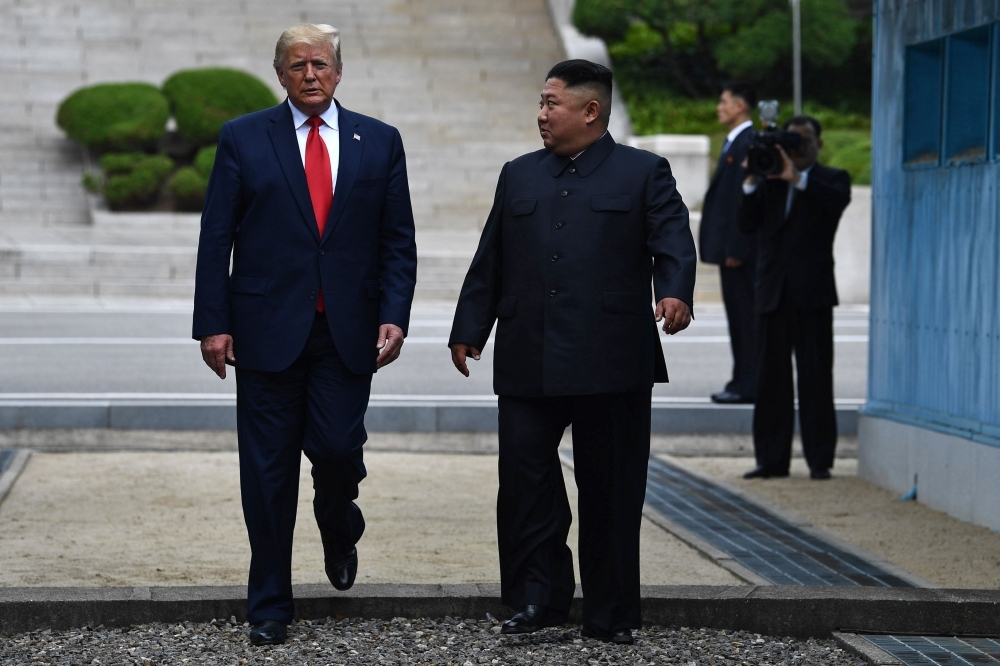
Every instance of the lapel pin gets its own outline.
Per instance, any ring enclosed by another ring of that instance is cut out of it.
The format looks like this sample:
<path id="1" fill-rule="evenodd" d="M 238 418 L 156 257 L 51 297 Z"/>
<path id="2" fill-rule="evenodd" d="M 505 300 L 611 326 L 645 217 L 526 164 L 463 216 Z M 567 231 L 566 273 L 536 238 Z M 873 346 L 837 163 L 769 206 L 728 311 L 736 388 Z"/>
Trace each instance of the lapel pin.
<path id="1" fill-rule="evenodd" d="M 356 133 L 353 134 L 353 139 L 357 141 L 360 141 L 361 139 L 360 135 Z"/>

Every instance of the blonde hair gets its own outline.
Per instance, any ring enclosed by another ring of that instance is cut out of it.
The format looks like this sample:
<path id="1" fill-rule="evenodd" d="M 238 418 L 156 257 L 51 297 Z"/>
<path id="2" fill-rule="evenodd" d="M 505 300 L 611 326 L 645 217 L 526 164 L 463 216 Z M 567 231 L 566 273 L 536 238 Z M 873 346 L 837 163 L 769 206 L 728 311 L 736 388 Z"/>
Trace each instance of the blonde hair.
<path id="1" fill-rule="evenodd" d="M 334 54 L 338 71 L 342 69 L 341 44 L 339 31 L 331 25 L 325 24 L 298 24 L 287 29 L 283 32 L 276 43 L 274 60 L 273 64 L 275 68 L 280 68 L 283 64 L 288 51 L 293 46 L 297 44 L 306 44 L 316 47 L 330 46 Z"/>

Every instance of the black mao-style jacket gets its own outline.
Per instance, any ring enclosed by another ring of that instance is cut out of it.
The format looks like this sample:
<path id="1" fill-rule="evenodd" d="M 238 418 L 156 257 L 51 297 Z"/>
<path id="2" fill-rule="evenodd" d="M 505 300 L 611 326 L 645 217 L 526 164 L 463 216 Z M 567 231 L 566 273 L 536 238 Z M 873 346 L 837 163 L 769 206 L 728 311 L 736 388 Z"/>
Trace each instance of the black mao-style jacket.
<path id="1" fill-rule="evenodd" d="M 449 344 L 464 343 L 483 349 L 497 320 L 494 357 L 494 387 L 496 394 L 512 396 L 576 395 L 638 391 L 668 378 L 654 317 L 653 302 L 670 296 L 692 304 L 696 265 L 696 255 L 686 208 L 677 191 L 667 160 L 650 153 L 617 144 L 607 133 L 574 161 L 543 149 L 508 162 L 501 172 L 493 206 L 459 298 Z"/>

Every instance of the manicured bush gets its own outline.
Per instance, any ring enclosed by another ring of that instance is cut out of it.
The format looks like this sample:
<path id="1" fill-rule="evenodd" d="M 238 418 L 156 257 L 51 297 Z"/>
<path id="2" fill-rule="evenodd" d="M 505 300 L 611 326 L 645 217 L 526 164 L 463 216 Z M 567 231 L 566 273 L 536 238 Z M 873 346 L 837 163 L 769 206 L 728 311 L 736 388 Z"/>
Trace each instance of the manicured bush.
<path id="1" fill-rule="evenodd" d="M 131 171 L 123 172 L 109 177 L 103 191 L 104 196 L 112 210 L 122 210 L 147 204 L 155 198 L 166 178 L 174 168 L 174 162 L 166 155 L 150 155 L 136 162 Z"/>
<path id="2" fill-rule="evenodd" d="M 203 207 L 207 186 L 207 179 L 200 174 L 194 167 L 183 167 L 176 171 L 169 181 L 168 186 L 175 198 L 179 209 L 190 211 L 200 211 Z"/>
<path id="3" fill-rule="evenodd" d="M 224 123 L 241 115 L 276 105 L 278 101 L 273 92 L 260 80 L 246 72 L 224 68 L 209 68 L 194 70 L 186 70 L 175 73 L 163 85 L 163 92 L 167 97 L 180 134 L 197 145 L 203 146 L 215 143 Z"/>
<path id="4" fill-rule="evenodd" d="M 824 147 L 820 154 L 820 161 L 830 166 L 846 170 L 850 173 L 853 185 L 871 185 L 871 139 L 870 132 L 855 130 L 832 130 L 823 132 Z"/>
<path id="5" fill-rule="evenodd" d="M 97 152 L 116 151 L 131 151 L 153 149 L 164 133 L 169 114 L 169 105 L 163 93 L 153 85 L 142 83 L 112 83 L 91 86 L 77 90 L 62 102 L 57 113 L 57 123 L 66 133 L 68 137 Z"/>
<path id="6" fill-rule="evenodd" d="M 211 174 L 214 165 L 216 154 L 217 146 L 206 146 L 198 152 L 194 159 L 194 167 L 201 176 L 207 180 Z"/>
<path id="7" fill-rule="evenodd" d="M 131 173 L 137 165 L 149 158 L 149 154 L 141 152 L 128 152 L 126 153 L 107 153 L 100 158 L 100 165 L 103 172 L 108 176 Z"/>

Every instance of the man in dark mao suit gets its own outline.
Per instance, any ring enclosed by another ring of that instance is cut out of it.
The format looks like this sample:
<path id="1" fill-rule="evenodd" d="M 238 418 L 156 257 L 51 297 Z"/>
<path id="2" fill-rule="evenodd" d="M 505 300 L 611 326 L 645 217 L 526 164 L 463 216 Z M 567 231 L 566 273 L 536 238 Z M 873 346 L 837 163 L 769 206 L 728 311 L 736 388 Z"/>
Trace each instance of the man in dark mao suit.
<path id="1" fill-rule="evenodd" d="M 785 129 L 802 135 L 801 145 L 787 154 L 782 150 L 783 172 L 764 180 L 752 175 L 745 180 L 741 225 L 746 232 L 756 231 L 758 242 L 758 259 L 755 300 L 758 314 L 757 393 L 753 422 L 754 445 L 757 467 L 743 475 L 747 478 L 785 477 L 789 474 L 795 415 L 792 355 L 794 351 L 798 385 L 799 415 L 803 449 L 812 479 L 829 479 L 834 460 L 837 432 L 833 390 L 833 309 L 838 303 L 834 274 L 833 241 L 842 214 L 851 198 L 849 173 L 817 163 L 818 150 L 822 147 L 820 122 L 809 116 L 796 116 L 785 123 Z"/>
<path id="2" fill-rule="evenodd" d="M 274 67 L 289 99 L 276 107 L 238 118 L 223 126 L 204 208 L 197 264 L 193 335 L 201 341 L 203 360 L 223 379 L 227 363 L 236 365 L 237 413 L 242 502 L 252 552 L 248 588 L 249 639 L 255 644 L 282 643 L 294 614 L 291 581 L 291 556 L 302 451 L 310 459 L 315 492 L 314 511 L 323 541 L 327 575 L 338 590 L 352 586 L 358 567 L 357 544 L 365 522 L 357 505 L 358 485 L 366 475 L 361 448 L 366 440 L 364 422 L 373 371 L 397 358 L 407 329 L 415 282 L 416 252 L 403 146 L 398 131 L 382 122 L 343 109 L 332 97 L 343 73 L 339 33 L 329 25 L 298 25 L 285 31 L 277 43 Z"/>
<path id="3" fill-rule="evenodd" d="M 565 621 L 575 587 L 572 554 L 566 543 L 571 518 L 557 448 L 567 426 L 573 425 L 574 473 L 579 492 L 580 552 L 585 637 L 631 644 L 632 630 L 641 626 L 639 590 L 639 533 L 649 453 L 651 388 L 654 382 L 667 381 L 666 369 L 655 320 L 670 334 L 690 325 L 696 258 L 687 212 L 664 158 L 617 144 L 607 132 L 613 76 L 607 68 L 579 59 L 558 64 L 549 72 L 542 93 L 538 123 L 545 148 L 510 161 L 501 172 L 493 206 L 462 290 L 449 342 L 456 367 L 468 376 L 467 357 L 478 359 L 497 319 L 493 386 L 499 397 L 500 486 L 497 505 L 502 600 L 518 612 L 502 626 L 502 634 L 527 633 Z M 657 303 L 652 307 L 651 282 Z"/>
<path id="4" fill-rule="evenodd" d="M 720 284 L 727 317 L 733 361 L 732 377 L 721 392 L 714 393 L 711 397 L 714 402 L 728 404 L 753 402 L 756 388 L 755 355 L 756 316 L 753 299 L 756 244 L 754 235 L 742 233 L 739 227 L 739 213 L 744 175 L 743 161 L 755 135 L 752 125 L 751 113 L 756 103 L 756 91 L 747 84 L 734 82 L 726 85 L 717 104 L 717 118 L 729 131 L 705 198 L 699 232 L 699 249 L 702 262 L 720 266 Z"/>

